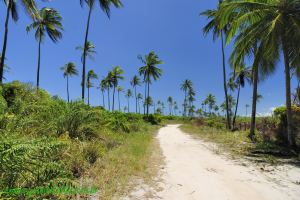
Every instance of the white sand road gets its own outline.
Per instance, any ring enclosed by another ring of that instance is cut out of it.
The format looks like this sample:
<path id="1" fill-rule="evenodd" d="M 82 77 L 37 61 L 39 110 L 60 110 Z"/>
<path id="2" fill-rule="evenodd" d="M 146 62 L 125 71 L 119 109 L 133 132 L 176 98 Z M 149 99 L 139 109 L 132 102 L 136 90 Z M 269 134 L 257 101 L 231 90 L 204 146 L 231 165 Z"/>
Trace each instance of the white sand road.
<path id="1" fill-rule="evenodd" d="M 242 165 L 237 161 L 233 161 L 215 153 L 209 148 L 209 144 L 194 138 L 184 133 L 179 129 L 179 125 L 170 125 L 161 129 L 158 134 L 157 138 L 160 144 L 165 161 L 165 165 L 161 170 L 161 180 L 159 184 L 161 188 L 160 190 L 155 189 L 151 186 L 139 185 L 129 196 L 123 199 L 152 199 L 175 200 L 300 200 L 300 169 L 292 166 L 283 166 L 275 168 L 269 172 L 263 171 L 253 165 Z"/>

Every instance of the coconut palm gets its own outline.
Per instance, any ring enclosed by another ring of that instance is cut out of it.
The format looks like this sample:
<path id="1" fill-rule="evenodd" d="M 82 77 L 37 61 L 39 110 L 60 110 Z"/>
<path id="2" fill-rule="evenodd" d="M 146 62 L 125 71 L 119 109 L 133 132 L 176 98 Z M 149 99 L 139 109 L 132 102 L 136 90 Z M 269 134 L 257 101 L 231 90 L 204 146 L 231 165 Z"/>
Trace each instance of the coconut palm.
<path id="1" fill-rule="evenodd" d="M 163 61 L 159 59 L 159 58 L 154 51 L 153 51 L 146 55 L 145 54 L 144 58 L 141 56 L 138 57 L 142 62 L 145 66 L 144 66 L 139 69 L 139 73 L 143 78 L 143 80 L 145 84 L 145 97 L 150 97 L 150 84 L 152 83 L 152 79 L 155 81 L 159 79 L 160 78 L 162 74 L 162 70 L 157 67 L 158 65 L 163 64 Z M 147 111 L 146 112 L 147 116 L 149 113 L 149 106 L 150 105 L 146 104 Z"/>
<path id="2" fill-rule="evenodd" d="M 88 10 L 89 8 L 87 21 L 85 34 L 84 45 L 82 46 L 86 47 L 87 46 L 89 34 L 90 24 L 92 12 L 94 9 L 98 1 L 98 3 L 101 9 L 105 12 L 108 17 L 110 17 L 110 9 L 112 5 L 117 8 L 121 7 L 122 5 L 122 3 L 118 0 L 80 0 L 80 4 L 82 7 L 87 4 Z M 85 91 L 85 87 L 84 82 L 85 84 L 86 68 L 86 48 L 84 48 L 83 56 L 82 61 L 83 66 L 82 69 L 82 98 L 84 101 Z"/>
<path id="3" fill-rule="evenodd" d="M 168 97 L 167 101 L 169 104 L 169 114 L 171 117 L 172 113 L 173 103 L 173 98 L 172 97 Z"/>
<path id="4" fill-rule="evenodd" d="M 235 69 L 235 73 L 233 74 L 232 75 L 232 79 L 235 80 L 235 81 L 238 86 L 238 92 L 236 100 L 236 106 L 234 115 L 233 120 L 232 128 L 234 129 L 235 127 L 236 118 L 237 114 L 238 106 L 239 105 L 240 91 L 241 87 L 244 88 L 246 80 L 249 83 L 251 83 L 252 75 L 252 71 L 250 67 L 246 67 L 243 65 L 239 66 L 241 67 Z"/>
<path id="5" fill-rule="evenodd" d="M 119 111 L 121 112 L 120 98 L 120 93 L 124 91 L 124 88 L 120 86 L 117 87 L 118 97 L 118 101 Z"/>
<path id="6" fill-rule="evenodd" d="M 132 96 L 132 91 L 129 89 L 128 89 L 125 95 L 126 99 L 127 97 L 128 105 L 128 114 L 130 111 L 130 105 L 129 101 Z"/>
<path id="7" fill-rule="evenodd" d="M 100 88 L 100 90 L 102 94 L 102 104 L 103 108 L 107 107 L 105 105 L 105 93 L 104 95 L 106 88 L 107 90 L 107 85 L 104 79 L 102 81 L 101 79 L 99 90 Z"/>
<path id="8" fill-rule="evenodd" d="M 183 107 L 184 107 L 184 111 L 183 115 L 186 116 L 187 112 L 187 96 L 188 90 L 192 89 L 193 85 L 192 81 L 188 79 L 186 79 L 186 81 L 185 79 L 181 85 L 181 90 L 184 91 L 185 95 Z"/>
<path id="9" fill-rule="evenodd" d="M 76 50 L 78 50 L 82 52 L 81 58 L 81 62 L 83 62 L 84 58 L 88 57 L 89 58 L 92 60 L 94 60 L 94 55 L 97 53 L 95 49 L 96 49 L 96 47 L 91 41 L 87 41 L 87 42 L 84 47 L 80 46 L 76 47 Z"/>
<path id="10" fill-rule="evenodd" d="M 92 88 L 94 86 L 92 82 L 92 80 L 97 79 L 98 79 L 98 77 L 96 73 L 92 70 L 90 70 L 89 72 L 88 70 L 87 81 L 86 86 L 88 90 L 88 105 L 90 105 L 90 88 Z"/>
<path id="11" fill-rule="evenodd" d="M 257 83 L 259 76 L 259 71 L 263 71 L 267 75 L 271 68 L 273 72 L 282 51 L 283 53 L 285 69 L 286 89 L 286 110 L 288 125 L 288 140 L 290 145 L 294 146 L 295 142 L 292 130 L 292 120 L 290 86 L 290 66 L 298 66 L 299 60 L 299 38 L 300 30 L 298 29 L 299 15 L 299 1 L 293 1 L 280 0 L 276 1 L 260 1 L 238 0 L 236 1 L 228 1 L 222 5 L 218 17 L 221 21 L 220 25 L 221 27 L 227 23 L 231 15 L 234 15 L 234 20 L 230 19 L 232 28 L 229 32 L 228 42 L 235 36 L 238 31 L 238 35 L 236 41 L 234 58 L 239 62 L 243 62 L 244 57 L 250 55 L 254 55 L 253 68 L 253 93 L 252 116 L 250 133 L 249 135 L 251 139 L 254 139 L 255 133 L 255 121 L 257 92 Z"/>
<path id="12" fill-rule="evenodd" d="M 224 36 L 226 32 L 226 27 L 220 28 L 219 23 L 219 19 L 218 21 L 217 15 L 220 6 L 219 5 L 217 10 L 208 10 L 200 14 L 207 17 L 209 21 L 208 23 L 203 29 L 204 34 L 206 35 L 211 32 L 213 33 L 213 40 L 215 40 L 219 37 L 221 41 L 222 59 L 222 66 L 223 80 L 223 84 L 225 97 L 227 117 L 227 128 L 231 130 L 231 121 L 229 113 L 229 107 L 227 85 L 227 80 L 226 65 L 224 37 Z M 219 1 L 220 5 L 222 1 Z M 228 25 L 229 23 L 225 24 Z"/>
<path id="13" fill-rule="evenodd" d="M 209 110 L 209 114 L 212 115 L 212 111 L 216 104 L 216 97 L 214 95 L 210 94 L 206 97 L 205 102 L 207 102 L 207 103 Z"/>
<path id="14" fill-rule="evenodd" d="M 5 22 L 4 33 L 4 37 L 2 51 L 2 55 L 0 62 L 0 84 L 2 84 L 5 64 L 6 53 L 8 38 L 8 28 L 10 17 L 11 15 L 12 20 L 16 22 L 19 18 L 19 14 L 17 8 L 18 6 L 22 6 L 27 13 L 34 19 L 38 18 L 37 17 L 37 13 L 38 13 L 36 5 L 35 0 L 24 0 L 20 1 L 12 0 L 3 0 L 7 7 Z"/>
<path id="15" fill-rule="evenodd" d="M 248 114 L 248 108 L 251 106 L 248 104 L 245 105 L 246 111 L 246 115 L 245 116 L 249 115 Z"/>
<path id="16" fill-rule="evenodd" d="M 191 108 L 192 107 L 195 100 L 196 100 L 195 97 L 196 94 L 193 88 L 190 88 L 188 92 L 187 101 L 188 99 L 188 107 Z M 189 112 L 189 115 L 190 117 L 192 113 Z M 192 110 L 190 109 L 188 109 L 188 111 Z"/>
<path id="17" fill-rule="evenodd" d="M 110 74 L 109 80 L 110 80 L 113 87 L 113 94 L 112 111 L 116 110 L 115 109 L 115 93 L 117 86 L 118 88 L 119 80 L 123 80 L 125 78 L 123 77 L 124 71 L 120 68 L 122 67 L 117 66 L 115 67 L 114 67 L 112 71 L 108 74 Z"/>
<path id="18" fill-rule="evenodd" d="M 140 93 L 138 93 L 137 97 L 138 105 L 139 115 L 141 113 L 140 110 L 140 100 L 143 100 L 143 95 Z"/>
<path id="19" fill-rule="evenodd" d="M 61 32 L 63 29 L 61 21 L 62 21 L 62 18 L 59 13 L 55 10 L 51 8 L 42 8 L 38 13 L 38 18 L 33 21 L 30 25 L 26 27 L 26 31 L 28 32 L 32 30 L 33 28 L 35 31 L 35 38 L 38 42 L 38 58 L 37 75 L 37 79 L 36 83 L 37 89 L 39 89 L 40 77 L 41 52 L 41 44 L 44 40 L 46 35 L 47 34 L 50 39 L 55 43 L 62 37 L 62 33 Z"/>
<path id="20" fill-rule="evenodd" d="M 177 110 L 179 109 L 176 101 L 175 101 L 173 105 L 174 108 L 173 108 L 175 116 L 177 116 Z"/>
<path id="21" fill-rule="evenodd" d="M 70 102 L 69 93 L 69 77 L 71 77 L 75 75 L 78 75 L 78 70 L 77 72 L 76 65 L 72 62 L 70 62 L 66 64 L 60 69 L 63 71 L 63 75 L 65 79 L 66 77 L 67 85 L 67 97 L 68 103 Z"/>
<path id="22" fill-rule="evenodd" d="M 150 107 L 154 105 L 154 102 L 151 96 L 150 96 L 146 98 L 145 102 L 144 102 L 146 107 Z"/>
<path id="23" fill-rule="evenodd" d="M 133 88 L 135 93 L 136 105 L 136 114 L 138 111 L 138 106 L 137 91 L 137 86 L 140 86 L 141 84 L 140 78 L 136 75 L 132 78 L 132 79 L 130 83 Z"/>

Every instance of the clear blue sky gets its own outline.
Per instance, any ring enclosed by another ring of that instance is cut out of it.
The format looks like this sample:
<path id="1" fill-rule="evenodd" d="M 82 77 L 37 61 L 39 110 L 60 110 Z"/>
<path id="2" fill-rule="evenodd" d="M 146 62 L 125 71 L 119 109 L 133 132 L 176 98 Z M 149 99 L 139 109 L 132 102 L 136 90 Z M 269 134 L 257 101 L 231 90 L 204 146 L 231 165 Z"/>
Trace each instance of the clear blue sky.
<path id="1" fill-rule="evenodd" d="M 206 39 L 202 33 L 202 29 L 206 22 L 206 18 L 198 16 L 200 12 L 216 6 L 218 0 L 201 1 L 197 0 L 190 0 L 185 2 L 177 0 L 123 0 L 124 7 L 120 9 L 112 9 L 112 15 L 110 21 L 98 7 L 94 11 L 92 18 L 89 40 L 96 45 L 97 54 L 95 61 L 88 61 L 88 69 L 94 69 L 100 77 L 105 76 L 112 67 L 118 65 L 122 67 L 125 71 L 126 80 L 121 83 L 126 89 L 130 87 L 129 80 L 137 71 L 141 64 L 136 55 L 144 55 L 152 50 L 156 51 L 165 64 L 161 66 L 163 70 L 163 77 L 151 87 L 151 95 L 156 100 L 166 100 L 168 96 L 172 96 L 181 106 L 183 99 L 183 94 L 179 88 L 180 83 L 185 79 L 190 79 L 194 82 L 194 86 L 197 93 L 196 107 L 201 107 L 201 102 L 207 94 L 211 93 L 215 95 L 219 103 L 224 99 L 222 87 L 221 58 L 220 45 L 218 41 L 214 43 L 209 35 Z M 52 7 L 58 10 L 63 17 L 64 30 L 63 39 L 57 44 L 53 44 L 48 38 L 42 47 L 41 86 L 53 95 L 58 95 L 66 99 L 65 81 L 59 68 L 69 61 L 75 62 L 81 72 L 80 53 L 74 48 L 83 44 L 87 15 L 87 9 L 82 9 L 79 4 L 79 0 L 71 1 L 53 0 L 49 3 L 39 3 L 39 7 Z M 34 35 L 26 33 L 25 28 L 30 22 L 29 17 L 24 14 L 23 9 L 19 7 L 20 19 L 17 23 L 10 22 L 9 27 L 9 33 L 7 55 L 7 63 L 11 69 L 10 73 L 6 75 L 8 81 L 19 80 L 23 82 L 31 82 L 35 84 L 37 56 L 37 43 L 34 39 Z M 268 113 L 270 108 L 284 104 L 284 83 L 283 66 L 280 65 L 275 75 L 259 86 L 259 91 L 264 97 L 258 106 L 258 113 Z M 72 99 L 79 98 L 81 93 L 80 84 L 80 77 L 71 78 L 70 87 Z M 240 113 L 245 114 L 244 104 L 251 104 L 251 87 L 246 87 L 242 92 Z M 0 44 L 2 49 L 5 11 L 5 6 L 1 1 L 0 8 Z M 91 101 L 93 105 L 99 105 L 101 98 L 99 90 L 92 89 Z M 230 52 L 230 47 L 227 47 L 227 56 Z M 297 84 L 293 80 L 293 88 Z M 132 98 L 131 103 L 133 108 L 134 102 Z M 141 86 L 140 91 L 143 91 Z"/>

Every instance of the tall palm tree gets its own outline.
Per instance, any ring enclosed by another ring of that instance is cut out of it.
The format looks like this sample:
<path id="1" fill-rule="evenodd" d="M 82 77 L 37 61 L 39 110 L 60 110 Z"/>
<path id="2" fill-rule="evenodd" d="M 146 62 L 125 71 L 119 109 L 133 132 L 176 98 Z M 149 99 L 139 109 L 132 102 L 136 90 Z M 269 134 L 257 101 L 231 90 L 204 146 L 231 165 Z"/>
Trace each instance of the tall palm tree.
<path id="1" fill-rule="evenodd" d="M 107 76 L 105 77 L 104 82 L 105 82 L 108 95 L 108 109 L 110 112 L 111 108 L 110 93 L 110 89 L 113 88 L 112 77 L 112 72 L 108 72 Z"/>
<path id="2" fill-rule="evenodd" d="M 216 97 L 214 95 L 210 94 L 206 97 L 205 102 L 207 102 L 207 103 L 209 110 L 209 114 L 212 115 L 212 111 L 216 104 Z"/>
<path id="3" fill-rule="evenodd" d="M 248 67 L 248 68 L 243 65 L 242 64 L 239 68 L 235 69 L 235 74 L 232 74 L 232 80 L 233 78 L 238 86 L 238 92 L 236 100 L 236 106 L 234 115 L 233 120 L 232 128 L 235 129 L 235 125 L 238 108 L 239 104 L 240 92 L 241 87 L 244 88 L 246 80 L 249 83 L 251 83 L 252 76 L 252 72 L 251 68 Z"/>
<path id="4" fill-rule="evenodd" d="M 192 107 L 195 100 L 196 100 L 195 97 L 196 94 L 193 88 L 190 88 L 188 92 L 188 98 L 187 96 L 188 104 L 188 108 L 191 108 Z M 191 116 L 191 113 L 189 112 L 189 116 Z M 188 109 L 188 111 L 192 110 L 190 109 Z"/>
<path id="5" fill-rule="evenodd" d="M 130 106 L 129 101 L 132 96 L 132 91 L 129 89 L 128 89 L 125 96 L 126 96 L 126 97 L 128 101 L 128 114 L 130 111 Z"/>
<path id="6" fill-rule="evenodd" d="M 176 101 L 175 101 L 173 105 L 175 107 L 173 108 L 175 116 L 177 116 L 177 110 L 179 109 Z"/>
<path id="7" fill-rule="evenodd" d="M 83 44 L 84 47 L 87 46 L 88 38 L 89 34 L 90 24 L 92 12 L 97 2 L 102 10 L 105 12 L 108 17 L 110 17 L 110 11 L 111 5 L 116 6 L 114 7 L 118 8 L 122 6 L 122 3 L 118 0 L 80 0 L 80 4 L 83 8 L 84 5 L 87 5 L 89 10 L 88 12 L 88 16 L 87 21 L 85 34 L 84 45 Z M 85 91 L 85 87 L 84 82 L 85 84 L 86 62 L 86 49 L 84 49 L 83 57 L 82 62 L 83 65 L 82 70 L 82 98 L 84 101 Z"/>
<path id="8" fill-rule="evenodd" d="M 101 80 L 99 89 L 101 90 L 102 96 L 102 105 L 104 109 L 106 107 L 105 102 L 105 93 L 104 95 L 106 88 L 107 90 L 107 85 L 105 79 Z"/>
<path id="9" fill-rule="evenodd" d="M 90 88 L 92 88 L 94 86 L 92 82 L 93 79 L 98 79 L 98 77 L 96 73 L 92 70 L 89 70 L 88 73 L 87 77 L 87 81 L 86 86 L 88 90 L 88 105 L 90 105 Z"/>
<path id="10" fill-rule="evenodd" d="M 60 69 L 63 71 L 63 75 L 65 79 L 66 77 L 67 83 L 67 97 L 68 103 L 70 102 L 69 93 L 69 77 L 71 77 L 75 75 L 78 75 L 78 70 L 77 72 L 76 65 L 72 62 L 70 62 L 66 64 Z"/>
<path id="11" fill-rule="evenodd" d="M 217 14 L 220 6 L 219 6 L 217 10 L 208 10 L 200 14 L 207 17 L 209 21 L 207 25 L 204 27 L 203 31 L 205 35 L 206 35 L 211 32 L 213 33 L 213 40 L 215 40 L 218 38 L 222 39 L 221 40 L 222 58 L 222 65 L 223 79 L 223 83 L 225 98 L 225 102 L 227 115 L 227 128 L 231 130 L 231 121 L 229 113 L 229 107 L 227 85 L 227 80 L 226 65 L 224 37 L 224 35 L 226 32 L 226 27 L 220 28 L 219 24 L 219 20 L 217 18 Z M 219 0 L 219 5 L 222 3 L 223 2 Z M 228 25 L 229 23 L 225 24 Z"/>
<path id="12" fill-rule="evenodd" d="M 290 146 L 295 146 L 295 138 L 292 129 L 293 124 L 292 120 L 291 99 L 291 66 L 299 66 L 299 48 L 300 50 L 299 40 L 300 30 L 298 29 L 300 20 L 299 1 L 293 1 L 279 0 L 269 1 L 235 0 L 237 1 L 229 1 L 222 6 L 219 17 L 222 21 L 221 26 L 225 24 L 231 13 L 239 13 L 235 14 L 233 27 L 230 31 L 230 35 L 229 40 L 239 31 L 238 41 L 243 44 L 239 50 L 244 49 L 239 55 L 248 54 L 249 50 L 250 49 L 257 45 L 257 41 L 259 41 L 260 47 L 259 47 L 255 56 L 255 60 L 264 56 L 275 66 L 280 57 L 280 53 L 283 52 L 285 73 L 286 97 L 287 132 L 288 140 Z M 254 128 L 252 125 L 250 133 L 250 137 L 254 137 Z M 253 97 L 253 101 L 255 105 L 257 93 Z M 256 76 L 258 69 L 256 69 L 254 73 L 254 77 Z M 258 68 L 256 63 L 254 67 Z"/>
<path id="13" fill-rule="evenodd" d="M 138 106 L 137 91 L 137 86 L 140 86 L 141 84 L 140 78 L 136 75 L 132 78 L 132 79 L 130 83 L 133 88 L 135 93 L 136 105 L 136 114 L 138 111 Z"/>
<path id="14" fill-rule="evenodd" d="M 144 66 L 139 69 L 139 74 L 144 77 L 143 78 L 145 85 L 146 90 L 145 91 L 145 97 L 150 97 L 150 84 L 152 83 L 152 79 L 155 81 L 159 79 L 160 78 L 162 74 L 162 70 L 156 66 L 164 63 L 163 62 L 163 61 L 159 59 L 159 58 L 154 51 L 153 51 L 146 55 L 145 54 L 144 58 L 141 56 L 138 57 L 142 62 L 145 66 Z M 150 105 L 146 104 L 147 111 L 146 112 L 147 116 L 149 113 L 149 106 Z"/>
<path id="15" fill-rule="evenodd" d="M 123 80 L 125 78 L 123 77 L 124 71 L 120 68 L 122 67 L 117 66 L 115 67 L 114 67 L 112 71 L 110 73 L 110 79 L 111 83 L 113 86 L 113 96 L 112 111 L 116 110 L 115 109 L 115 93 L 117 86 L 118 88 L 119 80 Z"/>
<path id="16" fill-rule="evenodd" d="M 6 3 L 7 8 L 5 22 L 4 33 L 4 37 L 2 51 L 2 56 L 0 60 L 0 84 L 2 84 L 3 80 L 3 76 L 5 64 L 6 53 L 8 38 L 8 28 L 10 17 L 11 16 L 13 21 L 18 21 L 19 17 L 17 7 L 20 6 L 24 7 L 25 11 L 34 19 L 38 18 L 37 17 L 37 13 L 38 13 L 35 1 L 33 0 L 24 0 L 20 1 L 10 0 L 4 0 L 5 5 Z"/>
<path id="17" fill-rule="evenodd" d="M 248 114 L 248 108 L 251 106 L 248 104 L 245 105 L 246 111 L 246 116 L 245 114 L 246 118 Z"/>
<path id="18" fill-rule="evenodd" d="M 172 113 L 173 103 L 173 99 L 170 95 L 170 97 L 168 97 L 167 101 L 169 104 L 169 114 L 171 117 Z"/>
<path id="19" fill-rule="evenodd" d="M 181 85 L 181 90 L 184 91 L 185 95 L 183 107 L 184 107 L 184 111 L 183 115 L 186 116 L 187 112 L 187 96 L 188 90 L 192 89 L 193 85 L 192 81 L 188 79 L 186 79 Z"/>
<path id="20" fill-rule="evenodd" d="M 82 52 L 81 57 L 81 62 L 83 62 L 84 58 L 88 57 L 89 58 L 92 60 L 94 60 L 94 55 L 97 53 L 95 49 L 96 49 L 96 47 L 91 41 L 87 41 L 87 42 L 84 47 L 80 46 L 76 47 L 76 50 L 80 50 Z"/>
<path id="21" fill-rule="evenodd" d="M 141 113 L 140 110 L 140 100 L 143 100 L 143 95 L 140 93 L 138 93 L 137 97 L 138 105 L 138 109 L 139 115 Z"/>
<path id="22" fill-rule="evenodd" d="M 118 96 L 118 100 L 119 112 L 121 112 L 120 99 L 120 93 L 124 91 L 124 88 L 120 86 L 117 87 Z"/>
<path id="23" fill-rule="evenodd" d="M 26 28 L 27 32 L 31 31 L 33 28 L 35 31 L 35 38 L 38 42 L 38 57 L 37 76 L 37 80 L 36 84 L 38 90 L 39 89 L 40 77 L 40 72 L 41 52 L 41 44 L 44 40 L 46 35 L 47 34 L 51 40 L 55 43 L 60 39 L 61 39 L 62 35 L 61 31 L 63 30 L 63 27 L 61 22 L 62 18 L 59 13 L 55 10 L 51 8 L 42 8 L 38 13 L 38 18 L 36 19 Z"/>

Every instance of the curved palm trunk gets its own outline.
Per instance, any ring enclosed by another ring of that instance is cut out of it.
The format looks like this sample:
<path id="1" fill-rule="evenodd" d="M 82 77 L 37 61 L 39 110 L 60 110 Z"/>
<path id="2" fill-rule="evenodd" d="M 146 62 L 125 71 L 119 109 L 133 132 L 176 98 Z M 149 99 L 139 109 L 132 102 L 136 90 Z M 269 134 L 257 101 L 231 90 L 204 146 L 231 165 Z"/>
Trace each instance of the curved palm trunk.
<path id="1" fill-rule="evenodd" d="M 70 102 L 69 93 L 69 76 L 67 76 L 67 94 L 68 104 Z"/>
<path id="2" fill-rule="evenodd" d="M 113 90 L 113 100 L 112 111 L 114 111 L 115 105 L 115 89 L 116 87 L 114 85 Z"/>
<path id="3" fill-rule="evenodd" d="M 257 98 L 257 94 L 258 76 L 258 67 L 255 62 L 255 64 L 253 66 L 254 73 L 253 74 L 253 88 L 252 105 L 252 111 L 251 118 L 250 131 L 249 138 L 253 141 L 255 140 L 255 136 L 256 118 L 256 114 Z"/>
<path id="4" fill-rule="evenodd" d="M 227 128 L 230 129 L 231 129 L 231 122 L 229 112 L 229 104 L 228 97 L 227 84 L 226 71 L 225 56 L 224 43 L 223 32 L 221 32 L 222 51 L 222 55 L 223 71 L 223 78 L 224 90 L 226 103 L 227 123 Z"/>
<path id="5" fill-rule="evenodd" d="M 241 84 L 239 84 L 238 90 L 237 101 L 236 105 L 235 112 L 233 120 L 232 128 L 234 129 L 235 127 L 235 125 L 237 113 L 239 102 L 240 94 Z"/>
<path id="6" fill-rule="evenodd" d="M 83 102 L 85 98 L 85 85 L 86 69 L 86 45 L 88 41 L 88 37 L 90 24 L 90 20 L 92 11 L 92 9 L 90 6 L 89 11 L 87 25 L 86 29 L 84 45 L 83 47 L 84 49 L 82 61 L 83 65 L 82 70 L 82 98 Z"/>
<path id="7" fill-rule="evenodd" d="M 5 62 L 6 52 L 8 36 L 8 31 L 9 17 L 11 6 L 11 5 L 10 1 L 8 1 L 6 17 L 5 23 L 4 40 L 3 46 L 1 59 L 0 66 L 0 84 L 4 83 L 3 82 L 4 66 Z"/>
<path id="8" fill-rule="evenodd" d="M 41 53 L 41 35 L 39 39 L 38 52 L 38 61 L 37 76 L 37 90 L 39 90 L 40 80 L 40 67 Z"/>
<path id="9" fill-rule="evenodd" d="M 282 37 L 283 52 L 284 56 L 285 70 L 285 74 L 286 92 L 286 107 L 287 125 L 287 133 L 289 146 L 293 147 L 296 146 L 295 139 L 292 128 L 293 127 L 292 116 L 291 96 L 291 79 L 289 62 L 289 58 L 287 42 L 286 41 L 284 35 Z"/>

